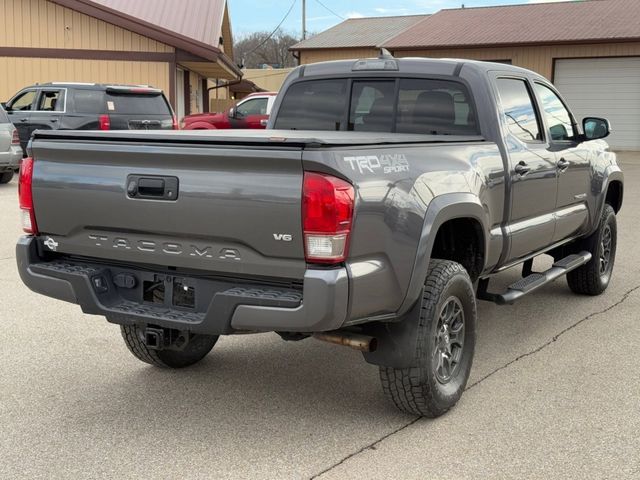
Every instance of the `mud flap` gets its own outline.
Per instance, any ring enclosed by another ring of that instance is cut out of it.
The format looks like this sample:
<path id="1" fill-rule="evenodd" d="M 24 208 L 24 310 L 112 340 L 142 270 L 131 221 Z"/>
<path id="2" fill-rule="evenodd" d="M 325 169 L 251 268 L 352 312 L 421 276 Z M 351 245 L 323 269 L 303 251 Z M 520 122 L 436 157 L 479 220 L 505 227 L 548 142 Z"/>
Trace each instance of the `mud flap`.
<path id="1" fill-rule="evenodd" d="M 424 286 L 415 304 L 399 321 L 393 322 L 369 324 L 362 332 L 377 338 L 377 349 L 373 352 L 363 352 L 364 359 L 368 363 L 376 365 L 397 368 L 408 368 L 417 366 L 416 352 L 417 346 L 418 329 L 420 318 L 420 311 L 424 290 Z"/>

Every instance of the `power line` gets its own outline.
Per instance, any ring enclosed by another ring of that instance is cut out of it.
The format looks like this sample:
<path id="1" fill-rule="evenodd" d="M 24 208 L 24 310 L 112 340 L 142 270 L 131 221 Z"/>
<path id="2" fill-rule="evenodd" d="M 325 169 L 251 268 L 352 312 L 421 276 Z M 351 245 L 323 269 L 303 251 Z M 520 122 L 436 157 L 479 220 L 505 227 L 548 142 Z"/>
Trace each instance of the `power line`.
<path id="1" fill-rule="evenodd" d="M 288 17 L 298 0 L 294 0 L 291 5 L 289 9 L 285 15 L 275 29 L 259 44 L 251 50 L 244 54 L 243 58 L 245 58 L 263 45 L 277 32 Z"/>
<path id="2" fill-rule="evenodd" d="M 319 4 L 329 12 L 336 16 L 337 17 L 343 20 L 345 20 L 345 18 L 334 11 L 325 5 L 322 1 L 318 0 L 315 1 Z"/>

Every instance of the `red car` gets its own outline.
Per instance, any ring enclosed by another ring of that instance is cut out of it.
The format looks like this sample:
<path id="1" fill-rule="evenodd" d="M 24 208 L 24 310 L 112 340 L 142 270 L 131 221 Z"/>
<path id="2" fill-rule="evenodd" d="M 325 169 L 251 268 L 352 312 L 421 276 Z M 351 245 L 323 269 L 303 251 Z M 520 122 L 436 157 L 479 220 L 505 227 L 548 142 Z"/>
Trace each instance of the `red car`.
<path id="1" fill-rule="evenodd" d="M 224 112 L 214 113 L 204 113 L 189 115 L 184 117 L 181 123 L 181 129 L 188 130 L 211 129 L 262 129 L 266 128 L 270 112 L 276 98 L 277 92 L 264 92 L 250 94 L 235 105 Z"/>

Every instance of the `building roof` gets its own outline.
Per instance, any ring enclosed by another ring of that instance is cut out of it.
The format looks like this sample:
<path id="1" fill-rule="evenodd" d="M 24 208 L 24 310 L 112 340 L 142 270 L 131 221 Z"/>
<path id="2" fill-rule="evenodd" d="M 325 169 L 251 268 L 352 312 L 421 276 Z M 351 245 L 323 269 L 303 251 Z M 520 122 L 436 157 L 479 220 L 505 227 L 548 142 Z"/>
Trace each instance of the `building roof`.
<path id="1" fill-rule="evenodd" d="M 381 45 L 393 50 L 423 48 L 470 47 L 527 44 L 581 43 L 611 41 L 621 41 L 640 38 L 640 0 L 586 0 L 555 3 L 540 3 L 505 6 L 448 9 L 440 11 L 401 32 Z"/>
<path id="2" fill-rule="evenodd" d="M 205 60 L 222 63 L 237 76 L 241 76 L 241 71 L 220 47 L 223 34 L 223 24 L 228 13 L 226 0 L 152 0 L 50 0 L 56 3 L 132 31 L 169 45 Z"/>
<path id="3" fill-rule="evenodd" d="M 389 39 L 428 17 L 428 15 L 413 15 L 411 16 L 379 17 L 348 19 L 337 25 L 308 39 L 298 43 L 290 48 L 290 50 L 299 50 L 333 48 L 363 48 L 370 47 L 374 48 L 379 46 Z"/>
<path id="4" fill-rule="evenodd" d="M 225 0 L 181 0 L 177 2 L 173 0 L 92 0 L 93 2 L 170 31 L 204 44 L 215 48 L 219 48 L 226 2 Z"/>

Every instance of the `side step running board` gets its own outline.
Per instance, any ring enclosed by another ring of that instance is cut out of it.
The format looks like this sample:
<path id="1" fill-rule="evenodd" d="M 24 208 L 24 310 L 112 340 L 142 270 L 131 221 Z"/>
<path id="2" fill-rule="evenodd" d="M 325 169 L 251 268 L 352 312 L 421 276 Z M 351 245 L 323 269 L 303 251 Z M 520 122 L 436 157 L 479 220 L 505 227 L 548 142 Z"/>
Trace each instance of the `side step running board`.
<path id="1" fill-rule="evenodd" d="M 522 297 L 532 292 L 542 286 L 552 281 L 585 264 L 591 260 L 591 253 L 584 251 L 577 254 L 570 255 L 554 263 L 551 268 L 543 272 L 529 274 L 518 281 L 509 286 L 505 292 L 501 294 L 490 293 L 487 291 L 489 278 L 481 279 L 478 288 L 478 293 L 477 297 L 482 300 L 492 301 L 500 305 L 511 304 Z"/>

